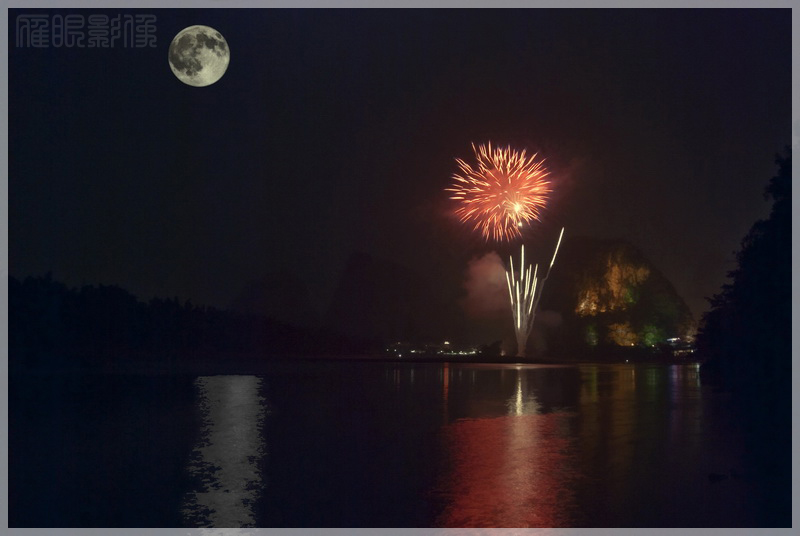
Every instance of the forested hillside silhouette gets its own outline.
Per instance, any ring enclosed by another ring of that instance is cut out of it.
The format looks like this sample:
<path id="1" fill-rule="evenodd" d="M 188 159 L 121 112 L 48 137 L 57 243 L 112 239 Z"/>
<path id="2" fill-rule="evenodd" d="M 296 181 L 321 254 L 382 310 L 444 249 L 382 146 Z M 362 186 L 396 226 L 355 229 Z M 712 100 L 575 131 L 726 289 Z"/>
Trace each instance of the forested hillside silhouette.
<path id="1" fill-rule="evenodd" d="M 181 303 L 177 298 L 167 299 L 157 298 L 144 302 L 118 286 L 84 286 L 80 288 L 70 288 L 48 275 L 40 277 L 29 277 L 23 280 L 9 277 L 9 354 L 11 364 L 26 367 L 53 365 L 97 365 L 134 361 L 161 364 L 201 360 L 259 360 L 289 356 L 345 354 L 367 351 L 371 346 L 363 341 L 355 341 L 321 329 L 302 328 L 279 322 L 263 316 L 194 305 L 188 300 Z"/>
<path id="2" fill-rule="evenodd" d="M 770 180 L 764 195 L 774 201 L 769 219 L 756 222 L 742 241 L 741 250 L 736 254 L 737 268 L 727 274 L 731 282 L 722 287 L 721 292 L 710 298 L 711 309 L 704 315 L 697 340 L 698 350 L 709 360 L 703 367 L 706 376 L 724 383 L 727 387 L 742 393 L 767 394 L 789 393 L 791 389 L 791 248 L 791 155 L 788 147 L 783 155 L 777 155 L 778 174 Z"/>
<path id="3" fill-rule="evenodd" d="M 754 477 L 770 482 L 770 496 L 763 498 L 765 517 L 764 526 L 770 526 L 774 519 L 787 519 L 791 516 L 792 476 L 792 333 L 791 220 L 791 155 L 788 149 L 777 157 L 778 172 L 765 189 L 765 196 L 774 200 L 769 219 L 756 222 L 743 240 L 741 250 L 736 254 L 737 267 L 728 274 L 730 281 L 710 300 L 711 308 L 704 316 L 697 340 L 698 349 L 708 360 L 701 366 L 701 378 L 705 384 L 715 385 L 730 394 L 729 411 L 745 424 L 747 432 L 744 438 L 746 455 L 760 473 Z"/>

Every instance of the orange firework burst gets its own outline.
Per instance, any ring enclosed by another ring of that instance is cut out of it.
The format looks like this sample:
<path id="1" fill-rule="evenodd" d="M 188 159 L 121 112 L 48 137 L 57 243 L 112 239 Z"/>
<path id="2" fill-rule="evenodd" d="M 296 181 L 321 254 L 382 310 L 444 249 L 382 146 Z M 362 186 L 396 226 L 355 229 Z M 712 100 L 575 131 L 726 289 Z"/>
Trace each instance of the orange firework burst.
<path id="1" fill-rule="evenodd" d="M 472 147 L 477 159 L 477 167 L 474 168 L 461 159 L 456 159 L 461 172 L 453 175 L 455 183 L 445 191 L 454 192 L 450 198 L 461 202 L 456 212 L 462 222 L 474 224 L 474 229 L 480 231 L 487 241 L 491 239 L 498 241 L 510 240 L 521 235 L 520 228 L 525 224 L 538 219 L 550 193 L 549 182 L 545 178 L 550 174 L 543 166 L 543 160 L 536 160 L 536 153 L 527 158 L 526 151 L 518 152 L 508 146 L 504 148 L 494 148 L 490 144 Z"/>

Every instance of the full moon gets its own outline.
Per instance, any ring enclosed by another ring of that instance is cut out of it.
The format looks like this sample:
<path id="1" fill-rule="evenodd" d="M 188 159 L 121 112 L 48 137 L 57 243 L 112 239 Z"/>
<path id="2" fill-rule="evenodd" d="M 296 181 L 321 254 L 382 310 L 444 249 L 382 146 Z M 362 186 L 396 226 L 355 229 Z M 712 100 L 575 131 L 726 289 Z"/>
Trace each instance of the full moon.
<path id="1" fill-rule="evenodd" d="M 213 84 L 223 76 L 227 69 L 230 59 L 230 51 L 227 43 L 223 36 L 213 28 L 202 25 L 194 25 L 181 30 L 174 38 L 169 46 L 168 59 L 172 71 L 179 80 L 188 85 L 196 87 L 203 87 Z"/>

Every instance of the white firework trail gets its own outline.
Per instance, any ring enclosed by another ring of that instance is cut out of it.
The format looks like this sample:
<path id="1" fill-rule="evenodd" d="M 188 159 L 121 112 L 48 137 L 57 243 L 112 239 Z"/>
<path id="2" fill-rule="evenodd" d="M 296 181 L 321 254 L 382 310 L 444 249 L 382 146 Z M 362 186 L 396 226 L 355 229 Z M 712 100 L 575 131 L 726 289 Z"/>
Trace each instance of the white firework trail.
<path id="1" fill-rule="evenodd" d="M 525 356 L 526 347 L 533 325 L 536 312 L 543 288 L 554 263 L 564 232 L 562 227 L 550 264 L 544 277 L 539 281 L 538 274 L 538 265 L 525 265 L 525 258 L 524 244 L 521 248 L 519 270 L 515 271 L 513 257 L 510 257 L 510 268 L 506 272 L 506 276 L 514 323 L 517 345 L 517 355 L 521 357 Z"/>

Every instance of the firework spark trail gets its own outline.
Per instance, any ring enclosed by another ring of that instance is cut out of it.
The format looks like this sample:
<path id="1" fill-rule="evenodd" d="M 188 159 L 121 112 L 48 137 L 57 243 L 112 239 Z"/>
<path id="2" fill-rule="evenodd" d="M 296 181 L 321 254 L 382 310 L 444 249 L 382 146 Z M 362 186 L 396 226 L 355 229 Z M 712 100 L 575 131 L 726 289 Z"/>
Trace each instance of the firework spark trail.
<path id="1" fill-rule="evenodd" d="M 463 223 L 474 223 L 474 229 L 479 230 L 486 240 L 505 241 L 521 236 L 521 225 L 539 219 L 541 210 L 545 207 L 550 189 L 547 177 L 550 173 L 543 167 L 543 160 L 536 160 L 537 154 L 528 157 L 525 150 L 519 152 L 509 147 L 494 147 L 490 143 L 478 146 L 472 145 L 477 161 L 476 168 L 461 159 L 455 159 L 461 172 L 453 174 L 454 184 L 445 191 L 452 192 L 451 199 L 459 201 L 460 205 L 455 212 Z"/>
<path id="2" fill-rule="evenodd" d="M 513 262 L 513 256 L 509 258 L 510 262 L 510 268 L 506 273 L 517 342 L 517 353 L 520 357 L 525 356 L 526 345 L 532 329 L 535 315 L 545 282 L 548 277 L 555 260 L 564 232 L 562 227 L 555 250 L 546 274 L 540 281 L 538 277 L 538 264 L 525 266 L 525 255 L 524 244 L 521 248 L 519 270 L 515 274 Z M 520 295 L 520 288 L 524 289 Z M 530 273 L 533 267 L 533 274 Z"/>

